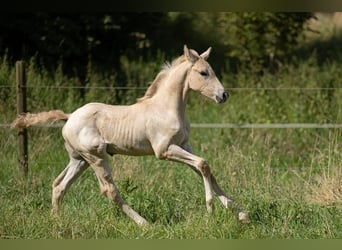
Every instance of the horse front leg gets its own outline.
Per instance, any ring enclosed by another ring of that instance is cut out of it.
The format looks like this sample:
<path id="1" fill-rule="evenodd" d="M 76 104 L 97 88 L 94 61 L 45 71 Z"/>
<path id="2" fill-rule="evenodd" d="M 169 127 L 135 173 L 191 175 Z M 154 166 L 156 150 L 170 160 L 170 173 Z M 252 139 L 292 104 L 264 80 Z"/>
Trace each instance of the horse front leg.
<path id="1" fill-rule="evenodd" d="M 241 210 L 236 204 L 236 203 L 227 196 L 218 184 L 215 178 L 211 172 L 209 167 L 205 160 L 201 158 L 194 155 L 190 146 L 185 144 L 182 148 L 176 145 L 170 145 L 166 154 L 166 159 L 180 162 L 188 164 L 197 174 L 203 177 L 206 194 L 207 208 L 209 212 L 213 210 L 212 194 L 211 190 L 213 190 L 216 194 L 224 206 L 231 209 L 236 211 L 239 221 L 246 223 L 250 221 L 246 213 Z"/>
<path id="2" fill-rule="evenodd" d="M 212 188 L 211 177 L 210 167 L 204 159 L 197 156 L 185 150 L 179 146 L 173 144 L 168 147 L 167 151 L 160 155 L 160 158 L 187 164 L 199 174 L 203 178 L 205 191 L 207 212 L 211 213 L 214 209 L 213 194 Z"/>
<path id="3" fill-rule="evenodd" d="M 248 215 L 242 210 L 240 209 L 234 201 L 229 198 L 228 197 L 220 187 L 217 182 L 215 177 L 212 174 L 211 176 L 211 180 L 214 191 L 218 196 L 222 204 L 227 208 L 229 208 L 235 210 L 237 213 L 238 218 L 240 222 L 244 223 L 248 223 L 249 221 Z"/>

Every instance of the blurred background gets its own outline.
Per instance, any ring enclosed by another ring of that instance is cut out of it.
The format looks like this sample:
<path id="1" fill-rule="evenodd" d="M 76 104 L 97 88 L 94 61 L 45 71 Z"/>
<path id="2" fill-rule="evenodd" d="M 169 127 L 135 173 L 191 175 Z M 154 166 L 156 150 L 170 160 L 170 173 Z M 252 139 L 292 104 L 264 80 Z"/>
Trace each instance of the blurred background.
<path id="1" fill-rule="evenodd" d="M 2 13 L 0 20 L 0 53 L 14 60 L 22 59 L 27 60 L 33 57 L 39 58 L 39 63 L 50 69 L 56 67 L 59 63 L 63 63 L 63 70 L 70 75 L 77 74 L 84 81 L 86 74 L 86 69 L 89 64 L 98 72 L 115 71 L 120 73 L 120 60 L 124 54 L 130 60 L 137 60 L 140 56 L 144 60 L 155 58 L 158 53 L 165 53 L 166 57 L 175 56 L 182 52 L 183 44 L 201 51 L 212 45 L 214 49 L 213 63 L 223 70 L 227 65 L 234 71 L 241 65 L 250 67 L 254 71 L 259 72 L 266 68 L 276 67 L 277 61 L 288 59 L 298 43 L 298 39 L 310 31 L 317 32 L 308 24 L 318 16 L 312 13 L 237 12 L 226 13 L 220 12 L 133 12 L 123 13 L 115 12 L 108 13 Z"/>

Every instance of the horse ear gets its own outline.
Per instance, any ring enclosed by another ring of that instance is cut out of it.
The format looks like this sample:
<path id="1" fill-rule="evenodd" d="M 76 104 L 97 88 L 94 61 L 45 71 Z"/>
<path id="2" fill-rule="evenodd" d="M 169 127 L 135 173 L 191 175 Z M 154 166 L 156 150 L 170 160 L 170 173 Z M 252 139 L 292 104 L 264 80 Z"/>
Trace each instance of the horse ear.
<path id="1" fill-rule="evenodd" d="M 207 59 L 209 56 L 212 48 L 210 46 L 206 51 L 201 54 L 200 57 L 201 57 L 205 60 L 207 60 Z"/>
<path id="2" fill-rule="evenodd" d="M 186 45 L 184 45 L 184 54 L 188 60 L 192 63 L 195 63 L 200 57 L 196 51 L 191 49 L 188 49 Z"/>

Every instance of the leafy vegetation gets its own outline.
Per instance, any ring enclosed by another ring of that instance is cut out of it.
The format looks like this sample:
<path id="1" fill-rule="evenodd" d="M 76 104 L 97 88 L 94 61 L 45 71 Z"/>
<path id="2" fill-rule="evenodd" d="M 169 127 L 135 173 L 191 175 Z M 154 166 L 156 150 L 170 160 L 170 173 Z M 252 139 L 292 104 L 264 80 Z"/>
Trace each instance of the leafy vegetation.
<path id="1" fill-rule="evenodd" d="M 136 55 L 141 55 L 145 60 L 161 51 L 170 56 L 177 55 L 184 44 L 202 51 L 210 46 L 214 47 L 212 64 L 219 72 L 227 63 L 231 69 L 236 71 L 242 66 L 257 73 L 261 72 L 265 68 L 275 68 L 276 64 L 283 61 L 287 54 L 292 52 L 297 43 L 297 39 L 305 30 L 305 23 L 313 17 L 312 13 L 299 13 L 247 12 L 238 13 L 202 12 L 132 12 L 128 13 L 114 12 L 115 13 L 81 13 L 77 16 L 73 13 L 3 13 L 0 18 L 0 55 L 8 53 L 10 60 L 27 60 L 36 55 L 39 59 L 38 65 L 42 65 L 52 72 L 61 62 L 63 71 L 69 76 L 77 76 L 83 85 L 86 84 L 89 62 L 96 73 L 110 74 L 114 71 L 118 80 L 124 84 L 128 81 L 127 76 L 122 68 L 122 56 L 125 55 L 129 60 L 136 59 Z"/>
<path id="2" fill-rule="evenodd" d="M 265 67 L 272 69 L 278 68 L 279 64 L 285 58 L 287 54 L 291 53 L 297 45 L 298 39 L 305 29 L 304 25 L 306 21 L 313 17 L 313 13 L 298 13 L 242 12 L 238 13 L 223 13 L 221 17 L 222 26 L 224 36 L 222 36 L 225 45 L 228 45 L 229 49 L 228 56 L 231 58 L 237 58 L 240 64 L 246 67 L 251 71 L 257 73 L 263 71 Z"/>
<path id="3" fill-rule="evenodd" d="M 342 134 L 340 129 L 294 129 L 192 128 L 191 144 L 196 154 L 202 156 L 209 162 L 220 185 L 251 216 L 251 223 L 246 225 L 239 224 L 231 211 L 225 209 L 215 200 L 216 210 L 212 215 L 207 215 L 202 181 L 187 167 L 179 164 L 157 160 L 153 157 L 138 157 L 116 156 L 111 159 L 114 179 L 122 195 L 132 207 L 151 222 L 151 226 L 143 230 L 100 194 L 95 174 L 89 169 L 78 179 L 65 196 L 60 217 L 50 217 L 51 201 L 51 183 L 64 168 L 68 160 L 63 145 L 60 128 L 29 128 L 29 174 L 27 180 L 22 180 L 18 172 L 17 158 L 16 131 L 1 126 L 0 197 L 0 237 L 4 239 L 26 238 L 31 239 L 53 238 L 58 239 L 96 238 L 109 239 L 275 239 L 342 238 L 341 175 L 341 149 Z M 341 58 L 338 51 L 328 53 L 329 58 L 322 57 L 322 51 L 333 46 L 340 38 L 333 35 L 329 38 L 326 30 L 313 26 L 323 35 L 307 40 L 301 40 L 294 57 L 290 63 L 283 63 L 276 72 L 265 71 L 261 74 L 255 74 L 246 69 L 241 69 L 233 75 L 229 70 L 222 70 L 220 78 L 232 95 L 225 105 L 216 105 L 194 92 L 190 95 L 187 113 L 192 123 L 341 123 Z M 144 88 L 154 77 L 167 56 L 160 52 L 149 58 L 141 56 L 132 61 L 127 55 L 120 57 L 120 64 L 124 77 L 117 75 L 114 71 L 110 73 L 97 72 L 93 65 L 87 64 L 87 74 L 84 81 L 88 87 L 108 87 L 112 89 L 96 88 L 79 89 L 66 87 L 83 85 L 82 79 L 65 73 L 61 61 L 52 73 L 39 62 L 39 57 L 33 57 L 27 64 L 29 111 L 34 112 L 58 108 L 70 112 L 88 101 L 100 101 L 113 104 L 134 102 L 135 98 L 144 95 Z M 15 116 L 15 78 L 14 65 L 4 56 L 0 64 L 0 85 L 8 87 L 0 88 L 0 123 L 9 123 Z M 120 85 L 122 79 L 127 79 L 127 86 L 142 87 L 138 89 L 114 89 Z"/>

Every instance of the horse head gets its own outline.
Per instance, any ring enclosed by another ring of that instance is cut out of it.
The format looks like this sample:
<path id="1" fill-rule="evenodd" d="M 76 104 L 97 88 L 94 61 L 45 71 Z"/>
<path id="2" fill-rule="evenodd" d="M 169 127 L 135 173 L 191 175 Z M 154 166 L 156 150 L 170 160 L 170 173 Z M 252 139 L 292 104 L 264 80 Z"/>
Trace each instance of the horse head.
<path id="1" fill-rule="evenodd" d="M 188 75 L 188 82 L 190 89 L 200 92 L 203 95 L 213 100 L 217 103 L 223 103 L 227 100 L 229 95 L 227 91 L 226 91 L 221 83 L 216 76 L 215 73 L 207 61 L 207 57 L 208 58 L 211 51 L 211 47 L 204 52 L 200 55 L 194 50 L 188 49 L 186 45 L 184 45 L 184 55 L 187 60 L 192 64 L 192 66 Z"/>

